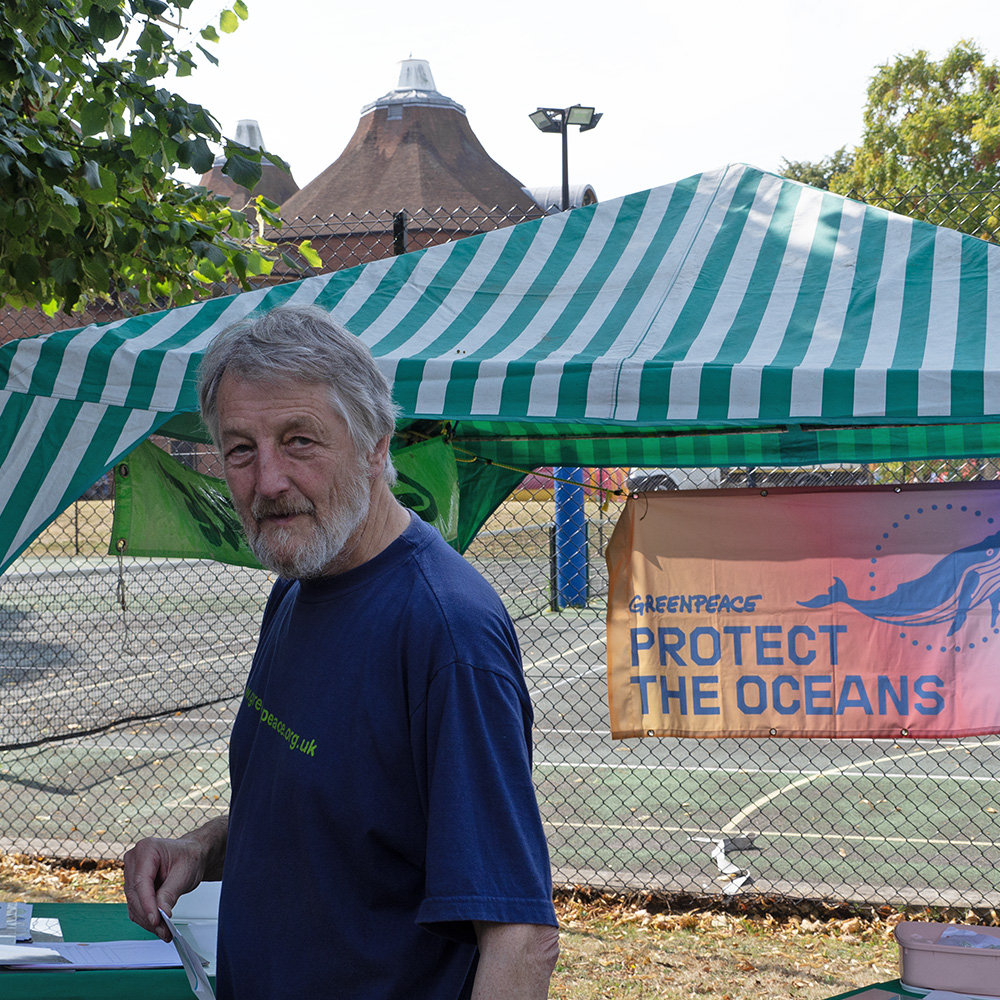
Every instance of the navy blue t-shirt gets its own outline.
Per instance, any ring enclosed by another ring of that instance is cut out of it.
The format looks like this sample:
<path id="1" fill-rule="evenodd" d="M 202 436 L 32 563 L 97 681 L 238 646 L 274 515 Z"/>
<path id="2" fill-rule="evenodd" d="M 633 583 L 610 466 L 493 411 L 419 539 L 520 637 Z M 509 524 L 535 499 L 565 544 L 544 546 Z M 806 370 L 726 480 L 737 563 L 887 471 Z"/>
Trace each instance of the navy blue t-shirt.
<path id="1" fill-rule="evenodd" d="M 376 558 L 346 573 L 316 581 L 277 581 L 265 612 L 258 646 L 230 743 L 232 797 L 220 916 L 218 994 L 220 1000 L 270 1000 L 281 995 L 452 1000 L 469 994 L 477 954 L 471 920 L 554 925 L 549 860 L 531 777 L 530 742 L 532 715 L 512 623 L 493 589 L 428 526 L 413 516 L 407 530 Z"/>

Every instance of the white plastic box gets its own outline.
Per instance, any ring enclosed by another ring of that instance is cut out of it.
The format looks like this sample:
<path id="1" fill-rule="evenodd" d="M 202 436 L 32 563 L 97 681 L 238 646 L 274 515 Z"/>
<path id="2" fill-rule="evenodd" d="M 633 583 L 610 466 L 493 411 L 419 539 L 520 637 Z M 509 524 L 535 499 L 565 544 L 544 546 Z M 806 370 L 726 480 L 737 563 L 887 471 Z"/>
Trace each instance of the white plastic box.
<path id="1" fill-rule="evenodd" d="M 938 989 L 989 997 L 1000 997 L 1000 928 L 904 921 L 896 925 L 894 933 L 900 948 L 899 960 L 901 986 L 920 990 Z"/>

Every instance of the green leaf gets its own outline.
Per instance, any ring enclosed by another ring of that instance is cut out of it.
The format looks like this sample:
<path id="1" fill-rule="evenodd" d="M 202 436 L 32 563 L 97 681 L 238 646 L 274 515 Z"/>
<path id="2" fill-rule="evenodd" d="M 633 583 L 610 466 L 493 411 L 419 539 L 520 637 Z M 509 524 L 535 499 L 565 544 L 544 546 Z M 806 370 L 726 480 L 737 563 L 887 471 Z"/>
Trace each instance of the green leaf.
<path id="1" fill-rule="evenodd" d="M 203 258 L 198 261 L 195 276 L 209 283 L 220 283 L 226 280 L 226 271 L 222 268 L 216 266 L 212 261 L 207 258 Z"/>
<path id="2" fill-rule="evenodd" d="M 191 119 L 189 127 L 195 131 L 200 133 L 212 135 L 214 137 L 220 137 L 220 133 L 218 124 L 207 110 L 199 106 L 191 106 L 194 113 Z"/>
<path id="3" fill-rule="evenodd" d="M 109 117 L 107 108 L 97 100 L 86 103 L 81 111 L 79 125 L 84 136 L 96 135 L 107 130 Z"/>
<path id="4" fill-rule="evenodd" d="M 214 162 L 214 157 L 206 141 L 202 136 L 182 143 L 178 148 L 178 159 L 180 163 L 189 166 L 198 173 L 205 173 L 211 170 Z"/>
<path id="5" fill-rule="evenodd" d="M 214 42 L 220 42 L 220 36 L 213 25 L 208 25 L 200 30 L 201 37 L 207 41 Z"/>
<path id="6" fill-rule="evenodd" d="M 42 151 L 43 160 L 47 166 L 67 170 L 72 169 L 75 164 L 73 154 L 68 150 L 46 145 Z"/>
<path id="7" fill-rule="evenodd" d="M 251 192 L 261 178 L 262 170 L 260 164 L 240 154 L 233 154 L 228 157 L 222 169 L 223 174 L 229 176 L 235 183 Z"/>
<path id="8" fill-rule="evenodd" d="M 23 145 L 16 141 L 12 137 L 0 134 L 0 142 L 18 157 L 25 157 L 27 152 Z"/>
<path id="9" fill-rule="evenodd" d="M 221 12 L 219 23 L 221 30 L 225 33 L 232 33 L 236 31 L 239 25 L 238 18 L 232 10 L 226 9 Z"/>
<path id="10" fill-rule="evenodd" d="M 235 0 L 233 7 L 234 12 L 243 20 L 247 20 L 249 13 L 246 4 L 241 0 Z"/>
<path id="11" fill-rule="evenodd" d="M 49 261 L 49 272 L 57 284 L 64 285 L 74 281 L 80 276 L 79 268 L 76 260 L 72 258 L 63 257 L 61 258 L 54 258 Z"/>
<path id="12" fill-rule="evenodd" d="M 37 134 L 33 132 L 25 132 L 22 136 L 24 148 L 31 153 L 40 154 L 47 148 Z"/>
<path id="13" fill-rule="evenodd" d="M 90 10 L 89 21 L 90 28 L 93 34 L 104 41 L 112 41 L 122 34 L 123 27 L 121 18 L 118 12 L 113 10 L 103 10 L 95 4 Z"/>
<path id="14" fill-rule="evenodd" d="M 208 60 L 214 65 L 219 65 L 219 60 L 214 54 L 199 43 L 196 43 L 197 47 Z"/>
<path id="15" fill-rule="evenodd" d="M 41 269 L 38 257 L 34 254 L 22 253 L 15 261 L 12 270 L 13 275 L 21 286 L 34 284 L 40 277 Z"/>
<path id="16" fill-rule="evenodd" d="M 247 265 L 248 273 L 253 276 L 265 275 L 269 275 L 273 268 L 273 262 L 264 258 L 259 252 L 254 251 L 248 254 Z"/>
<path id="17" fill-rule="evenodd" d="M 226 261 L 225 255 L 220 248 L 210 243 L 203 241 L 194 241 L 191 245 L 193 251 L 201 257 L 207 258 L 210 262 L 221 267 L 225 265 Z"/>
<path id="18" fill-rule="evenodd" d="M 58 203 L 53 203 L 48 207 L 50 215 L 45 228 L 68 234 L 73 232 L 80 221 L 80 210 L 75 206 Z"/>
<path id="19" fill-rule="evenodd" d="M 245 255 L 241 253 L 233 254 L 231 262 L 232 269 L 243 287 L 247 287 L 247 260 Z"/>
<path id="20" fill-rule="evenodd" d="M 286 161 L 276 154 L 269 151 L 267 154 L 267 161 L 278 167 L 284 172 L 288 174 L 291 173 L 289 164 Z"/>
<path id="21" fill-rule="evenodd" d="M 175 70 L 178 77 L 186 77 L 190 76 L 196 64 L 189 52 L 181 52 L 177 54 Z"/>
<path id="22" fill-rule="evenodd" d="M 322 261 L 318 253 L 312 248 L 310 240 L 304 240 L 296 246 L 297 250 L 311 267 L 317 268 L 322 266 Z"/>
<path id="23" fill-rule="evenodd" d="M 117 196 L 117 177 L 108 169 L 91 163 L 91 166 L 96 167 L 98 184 L 79 191 L 79 197 L 89 204 L 105 204 L 113 202 Z M 86 177 L 88 185 L 92 185 L 92 171 L 87 173 Z"/>
<path id="24" fill-rule="evenodd" d="M 83 259 L 82 266 L 84 273 L 91 286 L 99 290 L 108 288 L 109 280 L 109 273 L 106 259 L 102 255 Z"/>
<path id="25" fill-rule="evenodd" d="M 98 190 L 101 186 L 100 167 L 94 160 L 85 160 L 83 164 L 83 178 L 90 188 Z"/>
<path id="26" fill-rule="evenodd" d="M 130 146 L 137 155 L 143 158 L 148 158 L 160 148 L 160 131 L 152 126 L 141 125 L 132 129 Z"/>
<path id="27" fill-rule="evenodd" d="M 63 188 L 59 186 L 54 185 L 52 190 L 61 198 L 64 204 L 73 206 L 77 206 L 78 202 L 77 198 Z"/>

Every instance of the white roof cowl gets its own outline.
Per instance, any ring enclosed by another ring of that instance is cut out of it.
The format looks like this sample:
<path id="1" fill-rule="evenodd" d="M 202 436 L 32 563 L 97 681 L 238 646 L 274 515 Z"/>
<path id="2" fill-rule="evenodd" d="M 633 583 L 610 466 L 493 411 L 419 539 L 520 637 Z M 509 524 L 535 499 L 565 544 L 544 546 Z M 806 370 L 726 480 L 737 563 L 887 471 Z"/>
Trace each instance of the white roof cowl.
<path id="1" fill-rule="evenodd" d="M 255 150 L 260 148 L 265 149 L 262 133 L 259 124 L 257 120 L 247 119 L 238 120 L 236 131 L 235 139 L 238 143 Z"/>
<path id="2" fill-rule="evenodd" d="M 437 90 L 428 60 L 410 58 L 400 61 L 400 71 L 397 86 L 375 101 L 364 106 L 361 110 L 362 116 L 377 108 L 389 108 L 398 107 L 401 112 L 402 105 L 445 107 L 458 111 L 464 115 L 465 108 L 452 99 L 443 95 Z"/>

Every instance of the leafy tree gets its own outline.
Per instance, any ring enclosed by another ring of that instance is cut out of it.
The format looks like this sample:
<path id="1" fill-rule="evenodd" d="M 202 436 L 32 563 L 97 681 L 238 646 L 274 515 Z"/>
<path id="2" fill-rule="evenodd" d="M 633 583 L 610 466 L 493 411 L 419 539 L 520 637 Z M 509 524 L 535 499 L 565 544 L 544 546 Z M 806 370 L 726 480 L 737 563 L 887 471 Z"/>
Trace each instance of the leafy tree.
<path id="1" fill-rule="evenodd" d="M 246 215 L 204 190 L 179 182 L 172 174 L 178 166 L 206 172 L 214 163 L 210 143 L 222 144 L 226 158 L 224 173 L 251 191 L 261 174 L 261 153 L 225 139 L 210 112 L 173 94 L 163 81 L 172 73 L 188 76 L 195 64 L 191 43 L 206 60 L 218 62 L 203 43 L 220 40 L 215 25 L 204 26 L 197 37 L 181 24 L 189 0 L 6 0 L 0 10 L 0 303 L 13 307 L 40 306 L 50 313 L 97 297 L 141 304 L 190 301 L 203 283 L 234 279 L 247 288 L 252 277 L 269 272 L 272 245 L 262 238 L 264 224 L 277 222 L 275 205 L 257 198 L 259 233 L 256 237 Z M 219 30 L 230 34 L 248 14 L 243 0 L 235 0 L 219 17 Z"/>
<path id="2" fill-rule="evenodd" d="M 848 170 L 831 177 L 831 189 L 919 218 L 991 238 L 997 234 L 1000 181 L 1000 68 L 971 43 L 962 41 L 937 62 L 931 60 L 925 50 L 899 57 L 877 69 L 868 89 L 863 138 Z"/>
<path id="3" fill-rule="evenodd" d="M 846 147 L 842 147 L 833 154 L 815 162 L 782 160 L 781 172 L 782 176 L 825 190 L 829 189 L 833 180 L 851 169 L 854 161 L 854 153 L 848 153 Z"/>

